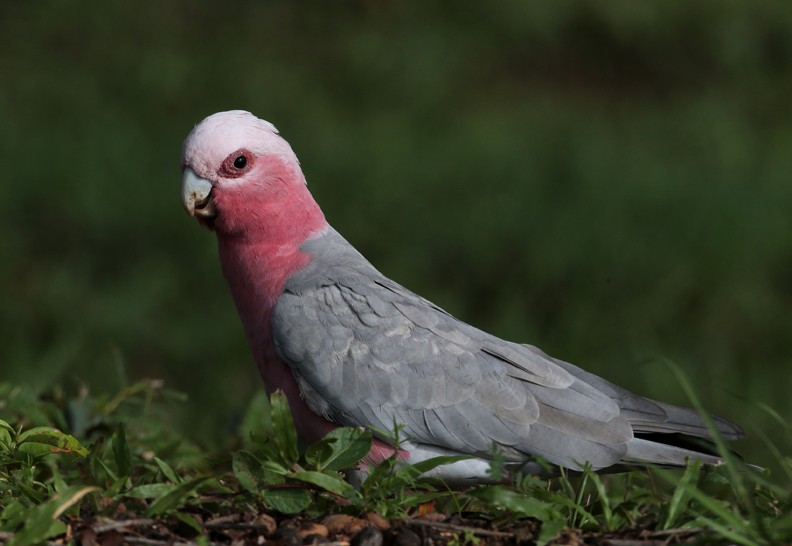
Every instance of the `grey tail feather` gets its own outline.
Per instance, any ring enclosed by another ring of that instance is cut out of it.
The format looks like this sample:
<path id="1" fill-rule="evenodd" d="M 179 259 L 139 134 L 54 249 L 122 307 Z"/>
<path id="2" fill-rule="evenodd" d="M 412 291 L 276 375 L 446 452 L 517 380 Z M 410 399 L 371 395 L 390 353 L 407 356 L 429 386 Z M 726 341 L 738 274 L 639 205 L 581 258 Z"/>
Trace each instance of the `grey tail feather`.
<path id="1" fill-rule="evenodd" d="M 728 420 L 709 414 L 711 424 L 695 409 L 682 407 L 649 399 L 644 399 L 660 408 L 665 415 L 665 419 L 658 419 L 656 415 L 634 415 L 629 420 L 634 432 L 635 437 L 627 443 L 627 451 L 623 460 L 628 464 L 652 464 L 664 466 L 685 466 L 689 460 L 697 460 L 707 464 L 717 465 L 724 462 L 712 440 L 715 433 L 726 440 L 735 440 L 746 436 L 741 428 Z M 741 459 L 736 453 L 731 452 L 736 458 Z"/>
<path id="2" fill-rule="evenodd" d="M 677 406 L 650 399 L 636 394 L 569 363 L 556 359 L 552 360 L 574 376 L 610 396 L 619 406 L 623 414 L 631 424 L 636 433 L 682 433 L 703 438 L 711 438 L 712 434 L 707 425 L 696 410 Z M 710 415 L 721 436 L 729 441 L 744 437 L 742 430 L 736 425 L 724 419 Z M 540 350 L 528 344 L 529 349 L 544 355 Z"/>
<path id="3" fill-rule="evenodd" d="M 661 402 L 650 400 L 666 413 L 666 419 L 661 421 L 654 419 L 642 419 L 638 417 L 629 420 L 637 436 L 654 433 L 661 433 L 670 434 L 679 433 L 705 439 L 712 438 L 712 432 L 700 414 L 695 409 L 684 408 Z M 728 440 L 736 440 L 745 436 L 740 427 L 723 418 L 710 414 L 711 419 L 719 435 Z"/>
<path id="4" fill-rule="evenodd" d="M 717 453 L 715 446 L 711 441 L 679 434 L 650 434 L 634 438 L 627 443 L 627 452 L 622 463 L 626 468 L 651 464 L 666 467 L 685 466 L 691 459 L 714 465 L 723 464 L 726 460 Z M 732 458 L 738 460 L 747 468 L 757 472 L 761 472 L 765 469 L 760 466 L 744 462 L 741 456 L 733 451 L 730 451 Z"/>
<path id="5" fill-rule="evenodd" d="M 719 464 L 723 462 L 722 458 L 717 455 L 671 444 L 663 443 L 644 438 L 636 437 L 627 442 L 627 451 L 624 458 L 626 462 L 643 463 L 648 463 L 660 465 L 683 466 L 687 464 L 688 460 L 698 460 L 708 464 Z"/>

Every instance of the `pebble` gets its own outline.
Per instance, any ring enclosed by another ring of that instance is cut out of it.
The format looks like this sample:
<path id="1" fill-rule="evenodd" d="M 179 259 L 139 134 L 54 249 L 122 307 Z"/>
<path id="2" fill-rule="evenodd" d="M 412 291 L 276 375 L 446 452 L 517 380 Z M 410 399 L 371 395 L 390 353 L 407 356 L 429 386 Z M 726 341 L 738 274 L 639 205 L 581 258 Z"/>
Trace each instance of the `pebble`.
<path id="1" fill-rule="evenodd" d="M 513 532 L 514 540 L 518 545 L 522 545 L 529 544 L 535 541 L 536 535 L 530 525 L 525 525 L 515 529 Z"/>
<path id="2" fill-rule="evenodd" d="M 372 524 L 381 530 L 386 530 L 390 528 L 390 524 L 388 520 L 379 514 L 374 512 L 370 512 L 365 515 L 365 519 Z"/>
<path id="3" fill-rule="evenodd" d="M 303 537 L 303 546 L 313 546 L 321 544 L 325 544 L 329 542 L 327 537 L 317 534 L 311 534 Z"/>
<path id="4" fill-rule="evenodd" d="M 324 518 L 321 523 L 325 526 L 330 534 L 341 534 L 354 535 L 364 528 L 370 525 L 368 521 L 345 514 L 333 514 Z"/>
<path id="5" fill-rule="evenodd" d="M 394 546 L 421 546 L 421 539 L 418 534 L 406 527 L 401 527 L 395 534 L 392 544 Z"/>
<path id="6" fill-rule="evenodd" d="M 281 526 L 274 534 L 272 538 L 285 546 L 302 546 L 302 538 L 297 531 L 288 527 Z"/>
<path id="7" fill-rule="evenodd" d="M 302 522 L 298 528 L 296 529 L 299 535 L 303 538 L 305 538 L 311 535 L 318 535 L 325 538 L 328 537 L 329 533 L 328 527 L 324 525 L 319 523 L 309 522 Z"/>
<path id="8" fill-rule="evenodd" d="M 350 542 L 350 546 L 382 546 L 383 542 L 383 536 L 381 531 L 375 526 L 369 526 L 364 528 L 353 537 Z"/>
<path id="9" fill-rule="evenodd" d="M 272 516 L 262 513 L 257 516 L 253 521 L 254 524 L 262 526 L 263 528 L 262 530 L 264 535 L 270 535 L 275 532 L 277 528 L 277 524 L 275 520 Z"/>

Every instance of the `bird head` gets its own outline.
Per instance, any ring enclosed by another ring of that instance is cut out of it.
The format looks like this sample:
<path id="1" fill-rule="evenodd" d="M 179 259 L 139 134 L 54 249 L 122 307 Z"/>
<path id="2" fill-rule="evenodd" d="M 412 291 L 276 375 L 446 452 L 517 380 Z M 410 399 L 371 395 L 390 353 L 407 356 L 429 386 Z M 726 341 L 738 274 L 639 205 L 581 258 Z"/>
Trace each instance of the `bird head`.
<path id="1" fill-rule="evenodd" d="M 181 195 L 182 203 L 187 213 L 220 235 L 244 234 L 249 235 L 258 231 L 277 230 L 283 227 L 284 216 L 295 219 L 302 217 L 306 201 L 313 203 L 294 152 L 272 124 L 256 117 L 249 112 L 236 110 L 212 114 L 193 128 L 183 144 Z"/>

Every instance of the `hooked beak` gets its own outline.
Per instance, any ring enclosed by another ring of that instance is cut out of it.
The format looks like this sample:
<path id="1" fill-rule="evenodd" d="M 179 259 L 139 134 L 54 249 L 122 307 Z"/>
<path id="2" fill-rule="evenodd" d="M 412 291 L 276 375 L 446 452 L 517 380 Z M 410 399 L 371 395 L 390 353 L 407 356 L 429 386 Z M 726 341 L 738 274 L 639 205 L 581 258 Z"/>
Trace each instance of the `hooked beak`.
<path id="1" fill-rule="evenodd" d="M 212 196 L 212 192 L 213 186 L 209 180 L 199 177 L 190 167 L 184 168 L 181 186 L 181 197 L 182 203 L 186 211 L 190 216 L 205 219 L 211 219 L 218 215 Z"/>

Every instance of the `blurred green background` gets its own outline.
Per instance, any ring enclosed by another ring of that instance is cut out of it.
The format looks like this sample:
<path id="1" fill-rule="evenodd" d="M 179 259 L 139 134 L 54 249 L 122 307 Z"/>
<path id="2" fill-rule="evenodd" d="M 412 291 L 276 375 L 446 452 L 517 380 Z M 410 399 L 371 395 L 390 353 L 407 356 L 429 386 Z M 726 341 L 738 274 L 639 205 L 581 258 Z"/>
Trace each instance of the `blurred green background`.
<path id="1" fill-rule="evenodd" d="M 244 108 L 276 124 L 298 153 L 311 189 L 332 224 L 388 275 L 477 326 L 507 338 L 532 344 L 646 395 L 686 405 L 681 388 L 661 360 L 667 357 L 683 367 L 707 407 L 744 425 L 752 437 L 738 448 L 759 464 L 769 463 L 758 429 L 789 453 L 791 441 L 757 403 L 766 403 L 788 421 L 792 413 L 792 7 L 788 2 L 521 2 L 273 1 L 132 3 L 113 0 L 89 3 L 44 0 L 0 3 L 0 173 L 2 196 L 0 259 L 0 379 L 42 388 L 59 381 L 113 390 L 126 378 L 159 377 L 191 397 L 181 426 L 208 442 L 225 434 L 260 383 L 218 265 L 214 237 L 184 215 L 178 199 L 180 144 L 193 125 L 214 111 Z"/>

